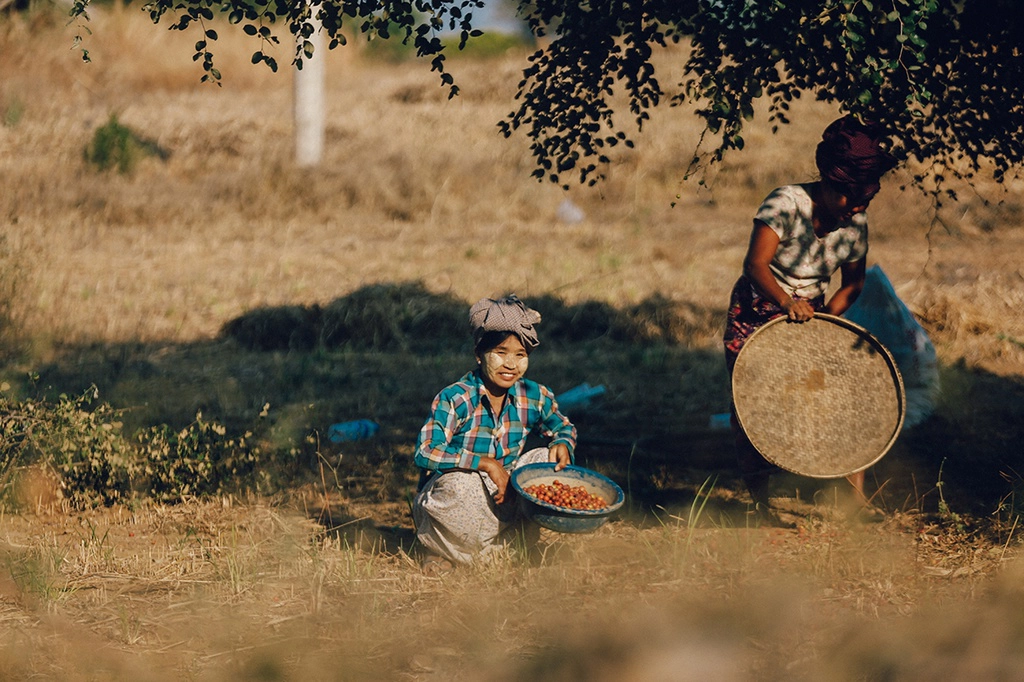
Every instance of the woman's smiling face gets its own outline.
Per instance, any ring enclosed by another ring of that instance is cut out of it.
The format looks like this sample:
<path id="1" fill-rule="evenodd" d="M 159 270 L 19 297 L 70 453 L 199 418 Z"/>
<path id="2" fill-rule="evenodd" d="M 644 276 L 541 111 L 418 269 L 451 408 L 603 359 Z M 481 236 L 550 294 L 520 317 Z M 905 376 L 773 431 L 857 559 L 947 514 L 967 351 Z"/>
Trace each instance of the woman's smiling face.
<path id="1" fill-rule="evenodd" d="M 503 395 L 517 381 L 524 376 L 529 364 L 528 353 L 518 337 L 514 334 L 510 334 L 497 345 L 477 356 L 481 369 L 484 384 L 493 395 Z"/>

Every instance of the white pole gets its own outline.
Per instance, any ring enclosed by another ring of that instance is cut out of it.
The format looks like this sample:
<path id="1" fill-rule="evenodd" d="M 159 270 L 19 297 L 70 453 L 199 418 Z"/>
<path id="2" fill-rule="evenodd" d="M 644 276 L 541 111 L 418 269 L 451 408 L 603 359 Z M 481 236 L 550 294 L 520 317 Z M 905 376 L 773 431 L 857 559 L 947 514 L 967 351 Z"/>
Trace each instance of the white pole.
<path id="1" fill-rule="evenodd" d="M 310 167 L 318 165 L 322 159 L 325 133 L 325 98 L 324 94 L 326 51 L 321 33 L 321 24 L 315 16 L 309 19 L 315 30 L 308 40 L 315 46 L 312 58 L 304 57 L 302 61 L 302 70 L 296 69 L 294 76 L 294 99 L 295 157 L 297 165 L 301 167 Z M 300 43 L 306 40 L 300 36 Z"/>

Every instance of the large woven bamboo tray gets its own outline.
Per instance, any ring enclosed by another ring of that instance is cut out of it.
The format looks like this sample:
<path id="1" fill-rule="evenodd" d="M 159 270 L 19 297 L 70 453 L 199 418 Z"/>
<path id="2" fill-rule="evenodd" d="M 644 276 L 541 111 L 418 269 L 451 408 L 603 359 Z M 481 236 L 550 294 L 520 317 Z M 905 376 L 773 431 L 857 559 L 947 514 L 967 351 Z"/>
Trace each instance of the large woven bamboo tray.
<path id="1" fill-rule="evenodd" d="M 818 478 L 837 478 L 861 471 L 876 463 L 889 451 L 901 430 L 906 410 L 905 391 L 900 373 L 890 352 L 864 328 L 840 317 L 818 313 L 810 321 L 794 324 L 782 316 L 764 325 L 748 338 L 737 358 L 731 380 L 737 419 L 753 445 L 770 462 L 793 473 Z"/>

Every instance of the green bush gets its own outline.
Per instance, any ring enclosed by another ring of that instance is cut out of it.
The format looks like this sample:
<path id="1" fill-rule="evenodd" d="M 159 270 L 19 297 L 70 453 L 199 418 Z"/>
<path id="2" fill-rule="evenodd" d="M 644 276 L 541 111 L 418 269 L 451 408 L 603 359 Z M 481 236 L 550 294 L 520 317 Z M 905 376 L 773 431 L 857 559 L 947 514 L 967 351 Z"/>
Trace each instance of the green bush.
<path id="1" fill-rule="evenodd" d="M 3 104 L 3 109 L 2 122 L 4 126 L 14 128 L 21 120 L 24 113 L 24 106 L 20 100 L 15 97 Z"/>
<path id="2" fill-rule="evenodd" d="M 139 497 L 165 502 L 253 487 L 259 484 L 261 450 L 251 443 L 251 432 L 242 437 L 230 437 L 223 426 L 197 416 L 195 422 L 177 432 L 165 426 L 152 427 L 129 439 L 124 435 L 120 411 L 103 402 L 93 404 L 99 392 L 94 387 L 79 397 L 61 395 L 56 402 L 29 399 L 19 402 L 0 397 L 0 500 L 9 501 L 20 469 L 30 465 L 41 465 L 58 475 L 64 498 L 77 507 L 123 502 Z"/>
<path id="3" fill-rule="evenodd" d="M 95 130 L 92 140 L 85 150 L 84 155 L 86 160 L 96 166 L 99 170 L 104 171 L 116 168 L 119 173 L 126 174 L 132 173 L 142 157 L 157 156 L 164 160 L 169 154 L 155 142 L 143 137 L 119 122 L 116 115 L 111 115 L 109 121 Z"/>
<path id="4" fill-rule="evenodd" d="M 220 493 L 238 489 L 243 482 L 253 482 L 253 475 L 265 475 L 258 467 L 261 457 L 261 450 L 251 443 L 252 432 L 236 438 L 228 436 L 225 427 L 214 422 L 206 422 L 199 413 L 194 423 L 176 432 L 164 424 L 138 434 L 137 440 L 141 457 L 136 475 L 146 496 L 162 501 L 174 501 L 189 497 Z"/>

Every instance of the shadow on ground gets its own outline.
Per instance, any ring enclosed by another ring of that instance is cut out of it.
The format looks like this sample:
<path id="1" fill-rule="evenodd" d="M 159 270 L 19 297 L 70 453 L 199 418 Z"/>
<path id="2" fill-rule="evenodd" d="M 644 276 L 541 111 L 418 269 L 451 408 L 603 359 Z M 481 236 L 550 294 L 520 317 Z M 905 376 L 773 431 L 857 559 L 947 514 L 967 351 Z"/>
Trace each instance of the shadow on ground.
<path id="1" fill-rule="evenodd" d="M 127 428 L 163 423 L 177 427 L 190 422 L 198 412 L 239 432 L 251 428 L 257 414 L 270 406 L 259 437 L 278 454 L 276 474 L 282 483 L 317 481 L 322 461 L 330 464 L 335 492 L 364 504 L 406 503 L 417 483 L 411 450 L 434 395 L 473 366 L 466 317 L 470 302 L 427 291 L 419 282 L 370 285 L 323 306 L 287 306 L 252 310 L 226 324 L 219 339 L 188 344 L 132 344 L 61 349 L 55 361 L 38 369 L 36 388 L 56 395 L 98 387 L 102 399 L 126 410 Z M 686 514 L 703 485 L 714 487 L 719 513 L 741 526 L 748 503 L 733 464 L 730 432 L 709 427 L 710 416 L 728 410 L 728 385 L 718 340 L 725 311 L 656 296 L 622 309 L 595 300 L 570 304 L 550 295 L 527 301 L 542 313 L 541 346 L 531 360 L 530 376 L 560 393 L 580 383 L 605 386 L 606 394 L 586 409 L 566 409 L 579 429 L 578 463 L 606 473 L 626 488 L 635 520 Z M 1024 385 L 1018 377 L 1002 377 L 961 365 L 942 368 L 943 397 L 932 418 L 901 435 L 891 452 L 869 472 L 869 492 L 884 509 L 934 511 L 943 503 L 966 514 L 991 515 L 1001 506 L 1021 510 L 1024 428 Z M 370 441 L 336 444 L 323 437 L 331 423 L 360 418 L 374 419 L 383 427 Z M 774 480 L 775 494 L 810 501 L 828 484 L 781 475 Z M 390 520 L 350 519 L 354 531 L 407 525 Z M 400 544 L 408 539 L 401 532 L 392 540 L 381 534 L 383 543 Z"/>

